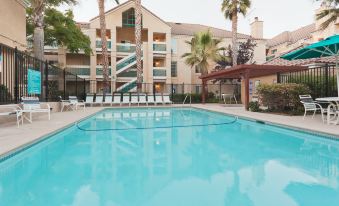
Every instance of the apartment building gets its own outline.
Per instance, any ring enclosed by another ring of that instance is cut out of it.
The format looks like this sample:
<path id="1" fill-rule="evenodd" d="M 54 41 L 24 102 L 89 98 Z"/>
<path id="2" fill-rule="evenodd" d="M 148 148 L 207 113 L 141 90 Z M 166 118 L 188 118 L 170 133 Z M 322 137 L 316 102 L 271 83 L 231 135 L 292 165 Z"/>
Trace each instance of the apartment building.
<path id="1" fill-rule="evenodd" d="M 293 31 L 285 31 L 268 40 L 267 43 L 267 61 L 269 61 L 291 51 L 319 41 L 325 39 L 330 36 L 338 34 L 339 30 L 339 20 L 330 24 L 325 30 L 321 26 L 324 20 L 316 20 L 312 23 L 304 26 Z M 322 4 L 321 7 L 315 10 L 315 15 L 328 8 L 326 4 Z"/>
<path id="2" fill-rule="evenodd" d="M 147 92 L 169 92 L 166 85 L 171 84 L 201 84 L 199 71 L 191 68 L 185 64 L 182 54 L 190 51 L 190 47 L 185 42 L 193 37 L 195 32 L 203 31 L 210 29 L 215 38 L 222 38 L 222 46 L 226 46 L 230 45 L 232 36 L 230 31 L 210 27 L 202 25 L 181 23 L 166 22 L 143 6 L 142 11 L 143 16 L 142 23 L 143 71 L 143 82 L 152 85 L 147 88 Z M 110 54 L 109 63 L 110 69 L 111 87 L 111 91 L 128 92 L 136 91 L 136 63 L 134 26 L 135 28 L 134 1 L 128 1 L 106 12 L 106 21 L 107 29 L 106 36 L 108 40 L 108 49 Z M 62 67 L 85 78 L 90 81 L 89 92 L 97 93 L 102 91 L 102 82 L 103 78 L 102 63 L 101 39 L 99 17 L 95 17 L 88 22 L 79 24 L 83 32 L 90 37 L 93 52 L 91 56 L 87 56 L 81 52 L 78 54 L 72 54 L 63 48 L 56 48 L 46 47 L 45 53 L 48 60 L 53 61 Z M 251 25 L 252 32 L 251 35 L 239 34 L 240 41 L 245 41 L 248 39 L 254 39 L 257 44 L 253 61 L 259 64 L 265 62 L 266 40 L 263 39 L 263 22 L 256 19 Z M 212 70 L 215 65 L 211 65 Z"/>
<path id="3" fill-rule="evenodd" d="M 16 47 L 20 50 L 26 50 L 27 45 L 26 40 L 26 9 L 28 5 L 28 0 L 1 0 L 0 13 L 1 18 L 0 19 L 0 33 L 0 43 L 12 47 Z"/>

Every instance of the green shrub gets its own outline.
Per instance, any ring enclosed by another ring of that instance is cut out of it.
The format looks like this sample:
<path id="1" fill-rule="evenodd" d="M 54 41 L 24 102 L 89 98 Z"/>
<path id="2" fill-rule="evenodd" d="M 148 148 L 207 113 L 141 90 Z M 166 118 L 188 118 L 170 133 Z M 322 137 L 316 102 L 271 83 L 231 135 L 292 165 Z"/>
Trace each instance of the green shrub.
<path id="1" fill-rule="evenodd" d="M 297 84 L 291 83 L 293 84 L 276 84 L 270 85 L 266 84 L 262 84 L 258 86 L 257 91 L 259 98 L 260 103 L 265 106 L 267 106 L 269 111 L 278 112 L 290 113 L 295 114 L 302 110 L 302 105 L 300 102 L 299 95 L 310 94 L 310 89 L 305 85 L 301 84 Z"/>
<path id="2" fill-rule="evenodd" d="M 175 103 L 183 103 L 184 100 L 187 94 L 173 94 L 172 102 L 173 101 Z M 215 95 L 214 93 L 210 92 L 206 97 L 206 103 L 218 103 L 219 101 L 219 100 Z M 193 103 L 202 103 L 202 94 L 191 94 L 192 102 Z M 186 103 L 189 103 L 189 96 L 188 99 L 187 98 Z"/>
<path id="3" fill-rule="evenodd" d="M 249 103 L 249 107 L 250 111 L 255 112 L 259 112 L 260 111 L 260 107 L 259 102 L 255 101 L 257 102 L 252 101 L 250 102 Z"/>
<path id="4" fill-rule="evenodd" d="M 0 85 L 0 103 L 7 103 L 11 101 L 12 99 L 10 92 L 9 92 L 7 87 L 4 85 Z"/>

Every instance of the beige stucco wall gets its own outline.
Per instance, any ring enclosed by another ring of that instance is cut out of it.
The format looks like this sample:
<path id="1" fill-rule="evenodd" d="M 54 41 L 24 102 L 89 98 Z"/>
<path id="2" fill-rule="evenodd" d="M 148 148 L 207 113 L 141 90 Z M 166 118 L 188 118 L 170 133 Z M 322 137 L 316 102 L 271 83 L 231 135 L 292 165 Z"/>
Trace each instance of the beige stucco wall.
<path id="1" fill-rule="evenodd" d="M 26 42 L 26 13 L 25 4 L 20 0 L 1 0 L 0 13 L 0 43 L 7 45 L 11 47 L 18 47 L 19 50 L 25 50 L 27 45 Z"/>
<path id="2" fill-rule="evenodd" d="M 260 81 L 260 84 L 273 84 L 277 82 L 277 75 L 275 74 L 276 75 L 271 75 L 259 77 L 253 78 L 250 79 L 250 82 L 252 82 L 252 94 L 250 94 L 249 99 L 249 101 L 252 101 L 252 97 L 255 97 L 256 95 L 256 90 L 255 85 L 256 81 Z M 241 83 L 241 99 L 243 103 L 245 99 L 245 85 L 243 80 Z M 250 84 L 251 86 L 251 83 Z"/>

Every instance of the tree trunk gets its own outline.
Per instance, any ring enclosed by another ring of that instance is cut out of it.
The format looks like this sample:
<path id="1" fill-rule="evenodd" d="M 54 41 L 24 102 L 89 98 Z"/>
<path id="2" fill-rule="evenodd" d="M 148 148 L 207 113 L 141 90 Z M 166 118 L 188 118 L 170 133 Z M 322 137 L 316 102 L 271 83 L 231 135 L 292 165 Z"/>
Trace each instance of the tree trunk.
<path id="1" fill-rule="evenodd" d="M 142 41 L 141 37 L 142 25 L 142 17 L 141 4 L 141 0 L 135 0 L 135 32 L 136 48 L 136 52 L 137 72 L 137 78 L 138 92 L 141 92 L 141 86 L 143 79 L 143 75 L 142 56 Z"/>
<path id="2" fill-rule="evenodd" d="M 237 10 L 234 10 L 232 16 L 232 55 L 233 53 L 232 58 L 233 66 L 237 66 L 238 49 L 237 40 L 237 34 L 238 18 L 237 14 L 238 16 Z M 233 0 L 233 4 L 238 4 L 237 0 Z"/>
<path id="3" fill-rule="evenodd" d="M 103 60 L 103 90 L 104 94 L 109 92 L 109 85 L 110 87 L 109 80 L 109 67 L 108 54 L 107 45 L 106 30 L 105 11 L 104 0 L 98 0 L 99 12 L 100 23 L 101 35 L 102 50 Z"/>
<path id="4" fill-rule="evenodd" d="M 34 0 L 36 1 L 32 1 L 33 15 L 34 26 L 33 43 L 33 51 L 35 58 L 39 59 L 43 61 L 44 59 L 44 18 L 45 4 L 43 0 Z"/>

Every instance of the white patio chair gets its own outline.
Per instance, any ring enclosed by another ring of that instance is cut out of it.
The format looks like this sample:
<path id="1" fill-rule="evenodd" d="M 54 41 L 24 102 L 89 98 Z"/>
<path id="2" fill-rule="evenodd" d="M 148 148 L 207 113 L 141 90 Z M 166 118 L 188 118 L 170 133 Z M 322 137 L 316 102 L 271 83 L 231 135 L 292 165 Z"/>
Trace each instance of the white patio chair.
<path id="1" fill-rule="evenodd" d="M 16 115 L 17 127 L 19 127 L 21 122 L 22 125 L 23 123 L 23 113 L 21 108 L 15 105 L 0 105 L 0 116 L 8 116 L 8 117 L 12 115 Z"/>
<path id="2" fill-rule="evenodd" d="M 121 94 L 119 93 L 115 93 L 113 96 L 112 106 L 113 105 L 117 105 L 121 106 L 121 102 L 122 104 L 121 99 Z"/>
<path id="3" fill-rule="evenodd" d="M 314 101 L 310 95 L 299 95 L 300 101 L 303 105 L 305 110 L 303 118 L 304 120 L 306 116 L 308 111 L 313 112 L 313 116 L 312 117 L 313 119 L 317 111 L 320 111 L 322 116 L 322 120 L 324 124 L 325 120 L 324 114 L 327 114 L 327 109 L 324 109 L 321 105 Z"/>
<path id="4" fill-rule="evenodd" d="M 142 94 L 144 93 L 140 94 L 139 95 L 139 105 L 142 104 L 144 104 L 148 106 L 148 103 L 146 98 L 146 94 Z"/>
<path id="5" fill-rule="evenodd" d="M 49 104 L 47 103 L 40 103 L 39 98 L 37 97 L 22 97 L 22 104 L 23 108 L 22 112 L 24 113 L 28 113 L 29 114 L 29 118 L 23 117 L 26 119 L 30 122 L 32 122 L 32 114 L 35 113 L 47 113 L 48 115 L 48 120 L 50 120 L 50 116 L 51 108 Z"/>
<path id="6" fill-rule="evenodd" d="M 170 99 L 170 95 L 168 94 L 164 94 L 163 97 L 163 103 L 166 104 L 172 104 L 172 101 Z"/>
<path id="7" fill-rule="evenodd" d="M 69 96 L 69 101 L 71 106 L 72 104 L 76 111 L 78 108 L 79 107 L 83 107 L 84 111 L 85 109 L 85 102 L 82 100 L 77 100 L 79 99 L 75 96 Z"/>
<path id="8" fill-rule="evenodd" d="M 131 96 L 131 100 L 130 105 L 137 104 L 139 106 L 138 94 L 132 94 Z"/>
<path id="9" fill-rule="evenodd" d="M 101 94 L 97 94 L 95 100 L 94 104 L 99 104 L 101 107 L 103 104 L 103 95 Z"/>
<path id="10" fill-rule="evenodd" d="M 327 124 L 333 124 L 338 125 L 339 123 L 339 110 L 337 106 L 338 105 L 336 105 L 332 103 L 328 106 L 327 111 Z"/>
<path id="11" fill-rule="evenodd" d="M 112 106 L 112 104 L 113 98 L 111 94 L 107 94 L 109 95 L 105 95 L 105 98 L 103 103 L 104 105 L 108 105 Z"/>
<path id="12" fill-rule="evenodd" d="M 154 100 L 154 95 L 152 94 L 148 95 L 147 96 L 147 105 L 151 104 L 156 105 L 155 98 Z"/>
<path id="13" fill-rule="evenodd" d="M 125 93 L 127 94 L 123 94 L 122 104 L 128 104 L 130 107 L 131 103 L 130 101 L 130 97 L 129 93 Z"/>
<path id="14" fill-rule="evenodd" d="M 85 104 L 90 104 L 88 105 L 93 106 L 94 102 L 93 99 L 94 101 L 94 95 L 92 94 L 87 94 L 86 97 Z"/>
<path id="15" fill-rule="evenodd" d="M 73 105 L 71 104 L 69 100 L 64 100 L 60 95 L 59 97 L 60 101 L 61 105 L 60 104 L 61 112 L 63 112 L 65 108 L 65 110 L 69 110 L 73 109 Z"/>
<path id="16" fill-rule="evenodd" d="M 161 94 L 155 94 L 155 101 L 156 105 L 159 104 L 164 104 L 163 99 Z"/>

